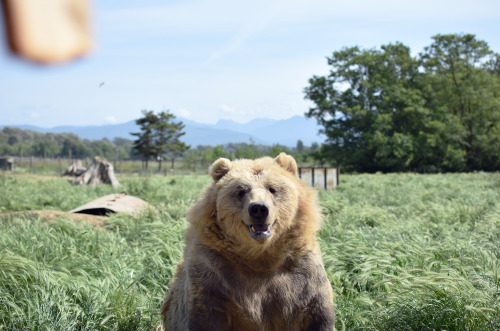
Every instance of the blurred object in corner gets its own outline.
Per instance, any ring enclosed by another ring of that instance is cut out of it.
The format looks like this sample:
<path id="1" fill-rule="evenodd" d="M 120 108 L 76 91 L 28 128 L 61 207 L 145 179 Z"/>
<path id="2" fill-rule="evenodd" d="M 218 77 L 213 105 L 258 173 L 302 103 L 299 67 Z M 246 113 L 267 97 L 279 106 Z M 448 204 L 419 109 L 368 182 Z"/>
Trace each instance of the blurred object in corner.
<path id="1" fill-rule="evenodd" d="M 81 56 L 88 52 L 92 44 L 90 28 L 90 7 L 89 0 L 1 0 L 5 17 L 7 37 L 10 48 L 14 53 L 22 57 L 35 62 L 45 64 L 61 63 Z"/>

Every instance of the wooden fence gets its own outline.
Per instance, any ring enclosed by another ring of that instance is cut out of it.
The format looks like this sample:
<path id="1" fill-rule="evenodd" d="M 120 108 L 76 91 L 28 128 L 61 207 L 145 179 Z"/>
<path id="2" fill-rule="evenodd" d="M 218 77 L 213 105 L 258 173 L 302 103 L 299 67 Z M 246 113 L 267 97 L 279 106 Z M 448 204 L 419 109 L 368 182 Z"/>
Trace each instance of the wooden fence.
<path id="1" fill-rule="evenodd" d="M 163 162 L 161 169 L 158 169 L 158 163 L 153 161 L 149 162 L 148 169 L 145 169 L 143 161 L 139 160 L 107 160 L 113 165 L 115 173 L 120 174 L 161 175 L 184 175 L 193 173 L 195 168 L 205 175 L 207 167 L 188 167 L 180 158 L 175 164 L 175 170 L 170 169 L 170 163 Z M 8 158 L 13 160 L 14 169 L 22 169 L 26 172 L 36 174 L 51 173 L 62 174 L 71 163 L 75 160 L 62 157 L 55 158 L 29 157 L 9 156 Z M 82 166 L 88 168 L 92 162 L 92 158 L 84 158 L 82 161 Z"/>
<path id="2" fill-rule="evenodd" d="M 316 168 L 312 167 L 308 168 L 302 167 L 304 168 L 299 168 L 299 177 L 306 182 L 309 186 L 323 189 L 327 190 L 339 185 L 339 176 L 340 168 Z"/>

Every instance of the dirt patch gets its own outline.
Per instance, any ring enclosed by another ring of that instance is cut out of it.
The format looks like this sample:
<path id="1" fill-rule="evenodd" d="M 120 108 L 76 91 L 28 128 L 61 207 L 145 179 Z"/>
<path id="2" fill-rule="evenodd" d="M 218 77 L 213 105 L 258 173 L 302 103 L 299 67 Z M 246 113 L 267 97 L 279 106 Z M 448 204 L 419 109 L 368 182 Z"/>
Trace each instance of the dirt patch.
<path id="1" fill-rule="evenodd" d="M 69 218 L 73 220 L 76 224 L 83 225 L 87 224 L 88 225 L 100 229 L 104 229 L 104 221 L 107 217 L 93 215 L 83 214 L 78 214 L 59 211 L 49 210 L 33 210 L 29 211 L 22 211 L 12 212 L 0 214 L 0 219 L 11 219 L 15 217 L 20 217 L 41 218 L 41 220 L 50 224 L 52 220 L 59 218 Z"/>

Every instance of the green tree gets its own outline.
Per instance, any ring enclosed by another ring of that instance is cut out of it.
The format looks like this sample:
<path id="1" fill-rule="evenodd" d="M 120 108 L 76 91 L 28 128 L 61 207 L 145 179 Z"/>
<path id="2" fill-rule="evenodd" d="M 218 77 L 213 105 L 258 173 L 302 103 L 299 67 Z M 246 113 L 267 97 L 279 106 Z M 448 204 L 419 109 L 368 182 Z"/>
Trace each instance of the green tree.
<path id="1" fill-rule="evenodd" d="M 41 157 L 55 157 L 59 156 L 66 157 L 79 158 L 92 157 L 98 155 L 110 159 L 121 159 L 129 157 L 132 147 L 133 141 L 128 139 L 120 138 L 115 138 L 113 142 L 105 138 L 100 140 L 82 140 L 79 136 L 68 133 L 43 133 L 15 128 L 4 127 L 0 132 L 0 155 L 36 156 Z"/>
<path id="2" fill-rule="evenodd" d="M 425 92 L 430 107 L 436 111 L 446 113 L 446 124 L 452 123 L 456 140 L 452 142 L 452 147 L 459 151 L 454 153 L 462 156 L 464 169 L 471 170 L 496 170 L 500 168 L 500 77 L 498 69 L 499 55 L 492 52 L 485 41 L 478 40 L 472 34 L 451 34 L 433 36 L 433 43 L 425 49 L 421 56 L 423 67 L 426 73 Z"/>
<path id="3" fill-rule="evenodd" d="M 203 172 L 211 164 L 217 159 L 221 157 L 229 157 L 229 154 L 225 150 L 223 145 L 218 145 L 214 147 L 206 145 L 207 146 L 199 145 L 195 149 L 191 149 L 186 153 L 184 155 L 184 162 L 189 165 L 192 165 L 192 170 L 197 172 L 197 165 L 201 165 Z"/>
<path id="4" fill-rule="evenodd" d="M 45 140 L 41 140 L 33 142 L 33 151 L 35 156 L 40 156 L 44 158 L 48 157 L 52 157 L 57 155 L 60 153 L 61 149 L 57 144 L 55 141 L 44 139 Z"/>
<path id="5" fill-rule="evenodd" d="M 155 145 L 155 126 L 158 120 L 158 118 L 152 110 L 142 110 L 143 117 L 136 120 L 136 124 L 139 126 L 140 132 L 134 133 L 130 133 L 138 138 L 134 141 L 133 148 L 138 154 L 142 155 L 146 171 L 148 168 L 148 163 L 151 157 L 157 156 L 157 149 Z"/>
<path id="6" fill-rule="evenodd" d="M 418 57 L 412 57 L 408 47 L 400 43 L 385 45 L 378 49 L 361 50 L 357 47 L 345 48 L 334 53 L 327 63 L 331 66 L 330 75 L 311 78 L 304 96 L 315 104 L 305 115 L 317 119 L 327 137 L 327 141 L 315 155 L 316 159 L 342 165 L 346 170 L 365 171 L 438 171 L 495 170 L 500 168 L 500 105 L 499 56 L 490 51 L 485 42 L 477 40 L 473 35 L 438 35 L 433 38 L 434 42 Z"/>
<path id="7" fill-rule="evenodd" d="M 111 142 L 111 141 L 106 138 L 103 138 L 105 139 L 89 141 L 88 144 L 89 148 L 91 148 L 94 156 L 99 156 L 105 158 L 113 159 L 117 159 L 117 146 Z"/>
<path id="8" fill-rule="evenodd" d="M 72 134 L 67 136 L 63 143 L 63 147 L 61 152 L 63 156 L 74 158 L 72 159 L 79 158 L 92 157 L 93 153 L 91 149 L 85 145 L 81 139 L 77 136 Z"/>
<path id="9" fill-rule="evenodd" d="M 180 155 L 185 151 L 191 148 L 179 139 L 185 134 L 184 130 L 185 126 L 182 122 L 174 122 L 175 116 L 168 111 L 163 111 L 158 114 L 158 121 L 154 127 L 156 135 L 155 140 L 156 151 L 159 162 L 159 170 L 161 170 L 161 161 L 164 153 L 168 153 L 171 161 L 171 169 L 175 169 L 175 160 L 176 156 Z"/>
<path id="10" fill-rule="evenodd" d="M 303 140 L 298 140 L 296 146 L 296 152 L 300 154 L 304 153 L 304 145 L 302 141 Z"/>
<path id="11" fill-rule="evenodd" d="M 281 153 L 282 152 L 284 152 L 290 154 L 290 150 L 285 146 L 278 144 L 274 144 L 268 153 L 271 157 L 275 157 Z"/>
<path id="12" fill-rule="evenodd" d="M 144 116 L 136 121 L 140 128 L 141 132 L 131 134 L 139 137 L 135 140 L 133 148 L 142 155 L 147 169 L 148 167 L 148 162 L 151 157 L 157 158 L 159 162 L 159 170 L 161 170 L 161 162 L 165 153 L 170 154 L 170 158 L 172 162 L 172 169 L 173 169 L 176 156 L 191 148 L 179 139 L 185 134 L 184 130 L 185 126 L 182 122 L 174 122 L 175 116 L 168 111 L 163 111 L 156 115 L 153 111 L 142 110 Z"/>
<path id="13" fill-rule="evenodd" d="M 258 149 L 258 148 L 255 144 L 254 140 L 250 138 L 250 143 L 244 143 L 234 144 L 236 148 L 233 159 L 234 158 L 239 159 L 254 159 L 262 155 L 261 151 L 260 153 Z"/>
<path id="14" fill-rule="evenodd" d="M 329 75 L 324 77 L 315 76 L 309 81 L 310 86 L 305 89 L 306 97 L 316 103 L 305 116 L 316 118 L 323 127 L 322 131 L 327 137 L 327 142 L 321 149 L 325 159 L 329 159 L 335 163 L 354 170 L 363 171 L 383 170 L 387 171 L 402 170 L 410 165 L 414 158 L 414 135 L 422 127 L 428 116 L 428 110 L 424 107 L 425 101 L 417 87 L 419 62 L 410 56 L 410 49 L 405 45 L 398 43 L 383 46 L 379 49 L 361 50 L 357 47 L 346 48 L 333 54 L 328 60 L 331 70 Z"/>

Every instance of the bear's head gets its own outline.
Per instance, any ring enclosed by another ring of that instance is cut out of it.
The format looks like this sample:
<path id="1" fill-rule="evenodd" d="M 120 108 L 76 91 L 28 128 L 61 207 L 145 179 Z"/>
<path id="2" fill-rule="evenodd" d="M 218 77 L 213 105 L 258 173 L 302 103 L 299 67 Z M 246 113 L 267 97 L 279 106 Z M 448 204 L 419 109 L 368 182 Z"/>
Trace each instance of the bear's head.
<path id="1" fill-rule="evenodd" d="M 222 157 L 213 163 L 211 172 L 214 182 L 213 191 L 208 193 L 214 195 L 215 208 L 213 217 L 217 220 L 218 225 L 227 237 L 245 247 L 268 245 L 276 240 L 294 224 L 299 206 L 299 194 L 301 184 L 297 176 L 297 165 L 292 156 L 282 153 L 274 159 L 267 157 L 254 160 L 239 160 L 231 161 Z"/>

